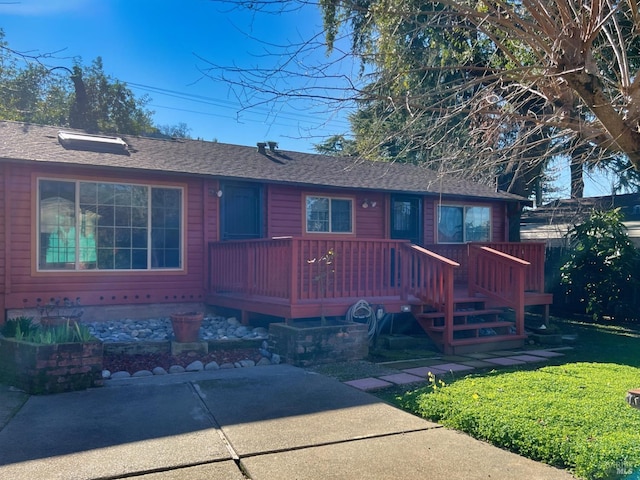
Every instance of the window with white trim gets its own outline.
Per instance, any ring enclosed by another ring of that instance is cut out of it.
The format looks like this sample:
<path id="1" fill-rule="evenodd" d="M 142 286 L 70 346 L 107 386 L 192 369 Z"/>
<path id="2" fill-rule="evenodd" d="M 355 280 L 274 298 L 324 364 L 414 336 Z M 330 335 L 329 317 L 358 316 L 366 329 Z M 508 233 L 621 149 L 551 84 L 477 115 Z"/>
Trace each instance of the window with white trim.
<path id="1" fill-rule="evenodd" d="M 131 270 L 182 269 L 182 218 L 183 188 L 102 182 L 38 179 L 38 230 L 39 270 Z"/>
<path id="2" fill-rule="evenodd" d="M 438 243 L 455 243 L 478 242 L 485 242 L 491 240 L 491 208 L 483 206 L 438 205 L 438 228 L 437 232 Z"/>
<path id="3" fill-rule="evenodd" d="M 307 196 L 305 201 L 306 205 L 306 233 L 353 233 L 352 213 L 353 207 L 353 200 L 348 198 L 327 197 L 317 196 Z"/>

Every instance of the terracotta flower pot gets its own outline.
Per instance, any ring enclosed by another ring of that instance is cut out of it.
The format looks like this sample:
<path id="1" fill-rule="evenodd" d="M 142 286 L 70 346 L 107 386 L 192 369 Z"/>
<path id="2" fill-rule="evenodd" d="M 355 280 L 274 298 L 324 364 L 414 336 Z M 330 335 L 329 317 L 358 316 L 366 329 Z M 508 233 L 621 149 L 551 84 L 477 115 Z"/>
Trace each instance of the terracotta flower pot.
<path id="1" fill-rule="evenodd" d="M 198 342 L 200 327 L 204 316 L 202 312 L 181 312 L 177 313 L 171 314 L 172 327 L 177 342 L 186 343 Z"/>

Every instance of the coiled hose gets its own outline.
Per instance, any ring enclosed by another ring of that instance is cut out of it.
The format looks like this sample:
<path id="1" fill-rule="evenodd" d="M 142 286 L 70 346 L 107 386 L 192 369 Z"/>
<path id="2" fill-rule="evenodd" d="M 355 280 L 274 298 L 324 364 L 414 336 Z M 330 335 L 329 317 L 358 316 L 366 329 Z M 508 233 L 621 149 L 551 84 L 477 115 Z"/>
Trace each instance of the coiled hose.
<path id="1" fill-rule="evenodd" d="M 346 314 L 346 320 L 350 322 L 366 323 L 368 327 L 368 338 L 370 342 L 375 336 L 377 332 L 377 317 L 371 305 L 366 300 L 360 300 L 349 308 Z"/>

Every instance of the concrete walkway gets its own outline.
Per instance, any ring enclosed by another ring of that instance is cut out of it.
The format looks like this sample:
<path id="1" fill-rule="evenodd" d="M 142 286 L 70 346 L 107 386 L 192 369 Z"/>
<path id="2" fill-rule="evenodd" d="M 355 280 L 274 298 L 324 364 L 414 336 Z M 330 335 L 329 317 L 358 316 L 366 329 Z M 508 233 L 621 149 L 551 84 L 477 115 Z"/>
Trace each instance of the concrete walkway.
<path id="1" fill-rule="evenodd" d="M 109 381 L 104 388 L 47 396 L 27 396 L 4 387 L 0 391 L 0 478 L 13 480 L 106 479 L 129 477 L 148 480 L 189 479 L 261 480 L 288 479 L 488 479 L 572 479 L 568 473 L 515 455 L 396 409 L 371 395 L 327 377 L 287 365 L 280 365 Z"/>

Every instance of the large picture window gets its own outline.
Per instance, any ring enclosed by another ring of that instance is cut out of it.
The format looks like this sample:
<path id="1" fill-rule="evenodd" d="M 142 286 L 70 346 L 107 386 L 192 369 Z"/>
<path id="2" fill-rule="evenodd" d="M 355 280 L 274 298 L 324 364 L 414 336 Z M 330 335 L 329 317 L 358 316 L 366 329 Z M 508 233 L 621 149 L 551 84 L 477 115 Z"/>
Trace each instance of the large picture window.
<path id="1" fill-rule="evenodd" d="M 39 207 L 38 215 L 39 241 L 39 270 L 125 270 L 178 269 L 182 267 L 182 189 L 173 187 L 160 187 L 128 184 L 40 179 L 38 183 Z"/>
<path id="2" fill-rule="evenodd" d="M 482 206 L 464 206 L 440 205 L 438 208 L 438 243 L 486 242 L 491 240 L 491 208 Z"/>
<path id="3" fill-rule="evenodd" d="M 314 196 L 306 196 L 306 229 L 307 233 L 353 233 L 352 218 L 353 201 L 350 199 Z"/>

